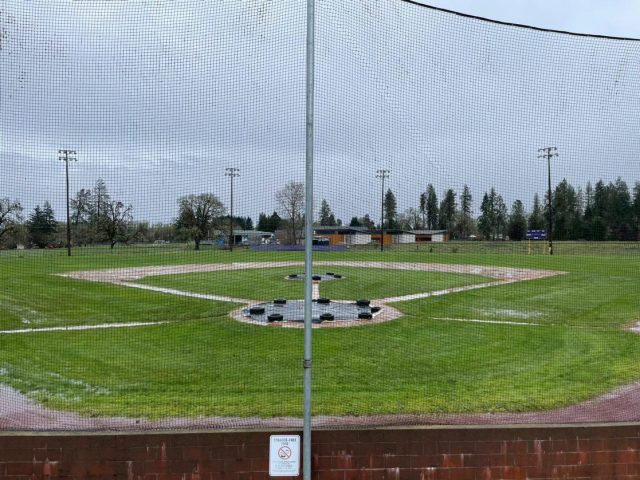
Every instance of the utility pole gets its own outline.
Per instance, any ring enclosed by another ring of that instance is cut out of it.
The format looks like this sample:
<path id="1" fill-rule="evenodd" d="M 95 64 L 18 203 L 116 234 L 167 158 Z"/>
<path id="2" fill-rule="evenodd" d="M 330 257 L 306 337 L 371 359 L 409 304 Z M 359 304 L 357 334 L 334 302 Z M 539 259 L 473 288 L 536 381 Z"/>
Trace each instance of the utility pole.
<path id="1" fill-rule="evenodd" d="M 230 228 L 229 237 L 229 245 L 230 251 L 233 251 L 233 246 L 235 239 L 233 231 L 234 214 L 233 205 L 233 183 L 234 178 L 239 176 L 239 168 L 227 167 L 225 170 L 225 176 L 230 176 L 230 221 L 229 230 Z"/>
<path id="2" fill-rule="evenodd" d="M 538 149 L 539 154 L 537 158 L 546 158 L 548 165 L 548 230 L 547 232 L 549 244 L 549 254 L 553 256 L 553 247 L 552 238 L 553 232 L 552 228 L 553 222 L 552 212 L 553 208 L 552 203 L 551 178 L 550 167 L 550 159 L 555 156 L 556 157 L 558 156 L 557 147 L 546 147 Z"/>
<path id="3" fill-rule="evenodd" d="M 60 160 L 65 162 L 66 180 L 66 210 L 67 224 L 66 228 L 67 232 L 67 250 L 68 256 L 71 256 L 71 240 L 70 221 L 69 198 L 69 161 L 77 161 L 77 158 L 74 156 L 78 153 L 75 150 L 61 149 L 58 152 Z"/>
<path id="4" fill-rule="evenodd" d="M 381 240 L 380 242 L 381 252 L 384 251 L 384 187 L 385 179 L 389 177 L 390 171 L 385 169 L 378 169 L 376 176 L 377 178 L 381 178 L 382 182 L 381 208 Z"/>

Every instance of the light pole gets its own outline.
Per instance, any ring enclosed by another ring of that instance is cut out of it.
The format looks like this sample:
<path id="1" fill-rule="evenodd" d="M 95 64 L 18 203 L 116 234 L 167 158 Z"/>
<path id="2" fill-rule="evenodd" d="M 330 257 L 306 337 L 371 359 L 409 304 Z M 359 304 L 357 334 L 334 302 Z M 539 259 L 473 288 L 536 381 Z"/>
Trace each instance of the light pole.
<path id="1" fill-rule="evenodd" d="M 381 252 L 384 251 L 384 187 L 385 179 L 389 177 L 390 171 L 385 169 L 378 169 L 377 172 L 376 177 L 381 179 L 382 183 L 381 206 L 381 239 L 380 244 Z"/>
<path id="2" fill-rule="evenodd" d="M 233 251 L 233 245 L 235 240 L 233 230 L 234 213 L 233 206 L 233 183 L 234 178 L 239 176 L 239 168 L 227 167 L 225 170 L 225 176 L 230 176 L 230 221 L 229 230 L 230 228 L 229 237 L 229 245 L 230 251 Z"/>
<path id="3" fill-rule="evenodd" d="M 551 157 L 558 156 L 557 147 L 546 147 L 538 149 L 539 154 L 537 158 L 546 158 L 548 165 L 548 228 L 549 254 L 553 256 L 553 249 L 552 236 L 553 232 L 552 227 L 553 223 L 552 214 L 552 196 L 551 185 L 550 162 Z"/>
<path id="4" fill-rule="evenodd" d="M 70 221 L 69 198 L 69 161 L 77 161 L 77 158 L 74 156 L 78 153 L 75 150 L 59 149 L 58 153 L 59 155 L 59 160 L 63 161 L 65 162 L 66 182 L 66 210 L 67 224 L 66 228 L 67 232 L 67 250 L 68 256 L 71 256 L 71 240 Z"/>

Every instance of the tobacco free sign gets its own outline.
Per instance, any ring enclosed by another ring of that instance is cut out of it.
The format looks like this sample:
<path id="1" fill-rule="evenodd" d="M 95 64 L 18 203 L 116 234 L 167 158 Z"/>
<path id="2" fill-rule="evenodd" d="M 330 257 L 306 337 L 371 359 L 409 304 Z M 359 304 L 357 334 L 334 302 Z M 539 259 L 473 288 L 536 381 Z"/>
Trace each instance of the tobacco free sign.
<path id="1" fill-rule="evenodd" d="M 270 435 L 269 476 L 298 476 L 300 471 L 300 435 Z"/>

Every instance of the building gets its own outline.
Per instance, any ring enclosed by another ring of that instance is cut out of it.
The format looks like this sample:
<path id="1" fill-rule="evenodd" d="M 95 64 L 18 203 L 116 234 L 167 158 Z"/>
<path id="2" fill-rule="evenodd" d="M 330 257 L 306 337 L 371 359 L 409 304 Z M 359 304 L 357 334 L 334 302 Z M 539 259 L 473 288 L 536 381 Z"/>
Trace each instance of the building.
<path id="1" fill-rule="evenodd" d="M 396 229 L 384 229 L 384 245 L 397 244 L 407 244 L 416 242 L 416 238 L 414 233 L 409 231 Z M 372 240 L 380 245 L 380 241 L 382 233 L 379 229 L 371 233 Z"/>
<path id="2" fill-rule="evenodd" d="M 434 242 L 447 242 L 450 238 L 449 233 L 445 230 L 413 230 L 412 232 L 415 236 L 415 243 Z"/>
<path id="3" fill-rule="evenodd" d="M 372 239 L 372 235 L 363 227 L 336 226 L 332 227 L 322 226 L 316 226 L 314 229 L 314 235 L 328 239 L 331 246 L 340 245 L 365 245 L 371 243 Z"/>
<path id="4" fill-rule="evenodd" d="M 233 229 L 233 245 L 258 245 L 276 243 L 276 236 L 271 232 L 252 230 L 241 230 Z M 229 231 L 218 230 L 214 233 L 217 239 L 219 244 L 227 244 L 229 241 Z"/>

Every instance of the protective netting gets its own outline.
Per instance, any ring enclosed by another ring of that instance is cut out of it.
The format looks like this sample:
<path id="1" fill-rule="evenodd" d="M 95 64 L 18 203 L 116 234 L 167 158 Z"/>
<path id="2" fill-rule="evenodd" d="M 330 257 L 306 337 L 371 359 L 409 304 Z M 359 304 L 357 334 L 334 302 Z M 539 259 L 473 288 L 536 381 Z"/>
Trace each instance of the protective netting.
<path id="1" fill-rule="evenodd" d="M 398 0 L 359 1 L 321 0 L 316 6 L 315 176 L 313 413 L 318 427 L 442 423 L 530 423 L 640 420 L 640 335 L 640 243 L 640 41 L 579 35 L 495 23 Z M 301 424 L 303 333 L 301 327 L 305 145 L 305 1 L 39 1 L 0 1 L 0 387 L 0 429 L 107 429 L 281 426 Z"/>

